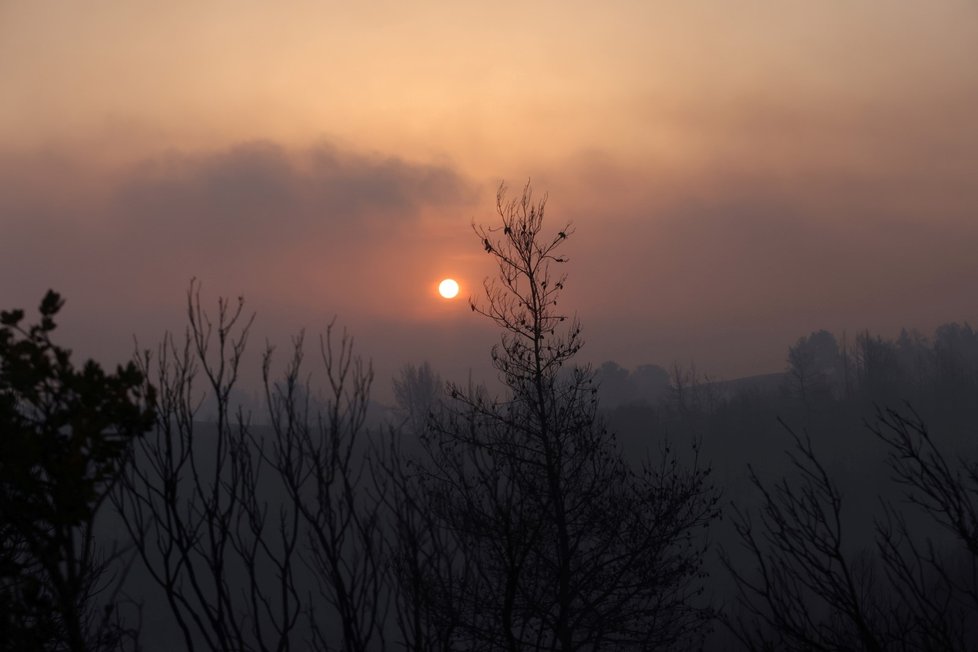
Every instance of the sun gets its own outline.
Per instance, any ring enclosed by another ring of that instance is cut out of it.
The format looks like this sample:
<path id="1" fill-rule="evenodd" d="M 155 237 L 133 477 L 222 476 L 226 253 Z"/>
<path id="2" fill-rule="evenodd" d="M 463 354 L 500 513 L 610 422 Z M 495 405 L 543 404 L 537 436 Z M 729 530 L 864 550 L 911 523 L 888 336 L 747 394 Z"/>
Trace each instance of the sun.
<path id="1" fill-rule="evenodd" d="M 439 294 L 446 299 L 453 299 L 459 294 L 459 284 L 454 279 L 446 278 L 439 283 L 438 290 Z"/>

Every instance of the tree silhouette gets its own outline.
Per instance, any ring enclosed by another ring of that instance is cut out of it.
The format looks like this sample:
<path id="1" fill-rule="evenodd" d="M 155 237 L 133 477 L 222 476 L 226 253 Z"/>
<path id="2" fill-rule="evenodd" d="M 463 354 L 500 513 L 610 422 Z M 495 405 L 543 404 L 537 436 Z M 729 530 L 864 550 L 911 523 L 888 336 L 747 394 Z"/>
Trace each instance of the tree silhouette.
<path id="1" fill-rule="evenodd" d="M 192 282 L 188 295 L 188 327 L 182 343 L 168 334 L 154 359 L 144 352 L 140 364 L 159 383 L 159 414 L 152 434 L 141 442 L 122 489 L 116 496 L 117 506 L 148 574 L 162 590 L 187 650 L 279 650 L 316 648 L 361 651 L 382 640 L 386 612 L 383 540 L 378 514 L 382 502 L 365 494 L 365 423 L 372 372 L 353 352 L 353 341 L 344 334 L 337 343 L 331 326 L 319 342 L 326 395 L 318 401 L 304 366 L 304 337 L 296 337 L 283 375 L 273 374 L 273 348 L 265 348 L 262 367 L 268 422 L 260 425 L 232 401 L 253 317 L 245 316 L 243 299 L 234 304 L 220 298 L 214 321 L 200 305 L 200 283 Z M 196 417 L 205 396 L 212 398 L 214 423 L 206 425 Z"/>
<path id="2" fill-rule="evenodd" d="M 725 553 L 723 561 L 737 584 L 739 608 L 724 615 L 728 627 L 749 650 L 974 650 L 978 638 L 978 465 L 962 459 L 956 467 L 948 462 L 915 412 L 880 411 L 868 427 L 885 446 L 892 479 L 903 491 L 903 503 L 881 500 L 881 508 L 875 519 L 875 544 L 872 550 L 858 550 L 847 533 L 842 493 L 816 454 L 810 437 L 790 432 L 796 445 L 790 458 L 799 475 L 797 481 L 782 480 L 771 486 L 751 470 L 751 479 L 763 498 L 757 520 L 747 510 L 735 510 L 734 524 L 753 567 L 752 573 Z"/>
<path id="3" fill-rule="evenodd" d="M 120 648 L 125 639 L 113 598 L 99 598 L 98 594 L 110 587 L 109 566 L 117 560 L 119 550 L 106 550 L 94 538 L 94 521 L 121 474 L 133 441 L 152 426 L 154 394 L 137 368 L 131 363 L 109 375 L 91 359 L 78 369 L 72 364 L 69 351 L 51 342 L 56 315 L 64 303 L 59 295 L 49 290 L 40 305 L 40 323 L 24 327 L 22 310 L 0 312 L 0 647 L 11 650 L 44 649 L 92 650 Z"/>
<path id="4" fill-rule="evenodd" d="M 832 397 L 835 386 L 839 384 L 840 368 L 840 358 L 838 345 L 834 336 L 825 329 L 812 333 L 808 336 L 799 338 L 795 344 L 789 348 L 787 359 L 788 365 L 786 377 L 787 386 L 791 394 L 807 409 L 811 408 L 813 402 L 826 400 Z"/>
<path id="5" fill-rule="evenodd" d="M 671 649 L 697 638 L 706 616 L 694 603 L 700 577 L 703 547 L 695 532 L 716 516 L 717 497 L 706 484 L 708 469 L 683 467 L 669 449 L 637 471 L 624 462 L 613 437 L 601 426 L 591 371 L 568 365 L 582 345 L 580 324 L 557 308 L 566 277 L 551 270 L 567 260 L 558 250 L 574 232 L 569 224 L 551 237 L 543 232 L 545 201 L 534 203 L 528 184 L 519 199 L 507 201 L 502 186 L 497 196 L 498 226 L 474 228 L 483 248 L 498 264 L 498 277 L 485 283 L 486 303 L 471 303 L 472 310 L 492 320 L 502 331 L 501 343 L 492 348 L 491 358 L 507 391 L 497 399 L 481 388 L 450 385 L 451 410 L 433 414 L 423 439 L 428 459 L 417 476 L 420 498 L 437 534 L 456 542 L 436 550 L 453 556 L 429 567 L 424 598 L 443 630 L 450 629 L 454 646 L 475 649 Z"/>

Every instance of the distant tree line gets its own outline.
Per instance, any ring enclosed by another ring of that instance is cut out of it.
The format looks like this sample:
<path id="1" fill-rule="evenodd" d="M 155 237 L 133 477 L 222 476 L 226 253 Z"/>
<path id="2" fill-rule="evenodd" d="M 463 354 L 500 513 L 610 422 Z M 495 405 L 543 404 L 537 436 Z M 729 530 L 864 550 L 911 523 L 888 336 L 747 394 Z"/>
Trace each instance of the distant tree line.
<path id="1" fill-rule="evenodd" d="M 890 404 L 908 401 L 915 405 L 951 409 L 972 402 L 978 387 L 978 333 L 970 325 L 951 322 L 938 326 L 930 338 L 915 330 L 902 329 L 897 338 L 889 340 L 864 330 L 851 337 L 844 333 L 839 337 L 823 329 L 800 338 L 788 348 L 785 369 L 775 384 L 772 374 L 752 379 L 725 381 L 698 373 L 694 364 L 685 366 L 675 363 L 668 369 L 651 363 L 629 370 L 613 361 L 606 361 L 596 368 L 595 379 L 599 386 L 602 406 L 609 411 L 624 406 L 648 405 L 663 408 L 676 413 L 713 408 L 738 399 L 741 393 L 779 391 L 780 397 L 769 396 L 770 400 L 790 399 L 797 405 L 812 409 L 823 408 L 832 402 L 849 401 Z"/>

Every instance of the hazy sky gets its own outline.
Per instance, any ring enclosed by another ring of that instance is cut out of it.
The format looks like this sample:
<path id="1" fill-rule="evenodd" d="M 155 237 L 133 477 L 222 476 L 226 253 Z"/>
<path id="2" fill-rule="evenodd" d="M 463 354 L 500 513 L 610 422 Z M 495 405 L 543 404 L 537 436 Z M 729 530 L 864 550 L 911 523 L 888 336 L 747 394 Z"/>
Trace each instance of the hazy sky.
<path id="1" fill-rule="evenodd" d="M 700 369 L 724 378 L 782 369 L 787 345 L 812 329 L 896 331 L 902 324 L 928 331 L 943 321 L 978 321 L 978 7 L 974 0 L 500 2 L 62 2 L 0 0 L 0 296 L 3 307 L 34 307 L 48 286 L 66 294 L 65 334 L 80 353 L 121 360 L 131 350 L 133 333 L 145 343 L 182 324 L 188 279 L 202 279 L 205 299 L 243 295 L 257 313 L 256 343 L 269 336 L 283 343 L 300 326 L 316 332 L 336 314 L 386 375 L 405 362 L 431 361 L 450 376 L 483 366 L 494 336 L 462 302 L 446 303 L 434 294 L 438 279 L 455 275 L 468 297 L 490 270 L 470 224 L 493 219 L 495 188 L 504 179 L 516 192 L 529 177 L 538 196 L 548 192 L 551 226 L 575 222 L 566 302 L 582 319 L 587 340 L 583 359 L 635 364 L 695 360 Z"/>

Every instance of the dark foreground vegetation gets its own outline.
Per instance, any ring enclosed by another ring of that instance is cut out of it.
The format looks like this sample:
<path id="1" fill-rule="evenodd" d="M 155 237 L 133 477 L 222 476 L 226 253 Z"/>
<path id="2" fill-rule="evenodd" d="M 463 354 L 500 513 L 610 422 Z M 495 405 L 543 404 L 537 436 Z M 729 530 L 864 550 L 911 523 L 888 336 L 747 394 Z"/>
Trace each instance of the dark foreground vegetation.
<path id="1" fill-rule="evenodd" d="M 330 328 L 310 348 L 301 333 L 284 354 L 267 347 L 263 357 L 264 408 L 258 415 L 236 404 L 235 394 L 252 319 L 241 302 L 220 301 L 212 313 L 202 307 L 197 283 L 188 292 L 188 329 L 111 374 L 89 360 L 79 369 L 51 339 L 62 300 L 52 292 L 42 301 L 40 323 L 28 327 L 20 310 L 0 314 L 0 650 L 637 650 L 710 649 L 803 650 L 978 650 L 978 452 L 973 427 L 978 396 L 978 335 L 967 326 L 942 326 L 931 341 L 909 332 L 893 342 L 865 333 L 841 341 L 823 330 L 801 339 L 789 350 L 786 374 L 752 382 L 718 383 L 681 367 L 624 370 L 609 362 L 594 373 L 573 363 L 582 345 L 580 324 L 557 305 L 564 282 L 562 245 L 573 231 L 544 229 L 544 202 L 534 202 L 528 186 L 516 201 L 499 192 L 497 225 L 476 229 L 480 244 L 499 266 L 474 310 L 497 325 L 502 336 L 490 354 L 504 389 L 496 395 L 481 386 L 444 384 L 427 365 L 406 368 L 394 382 L 398 408 L 379 421 L 370 402 L 372 369 L 356 355 L 351 338 Z"/>

